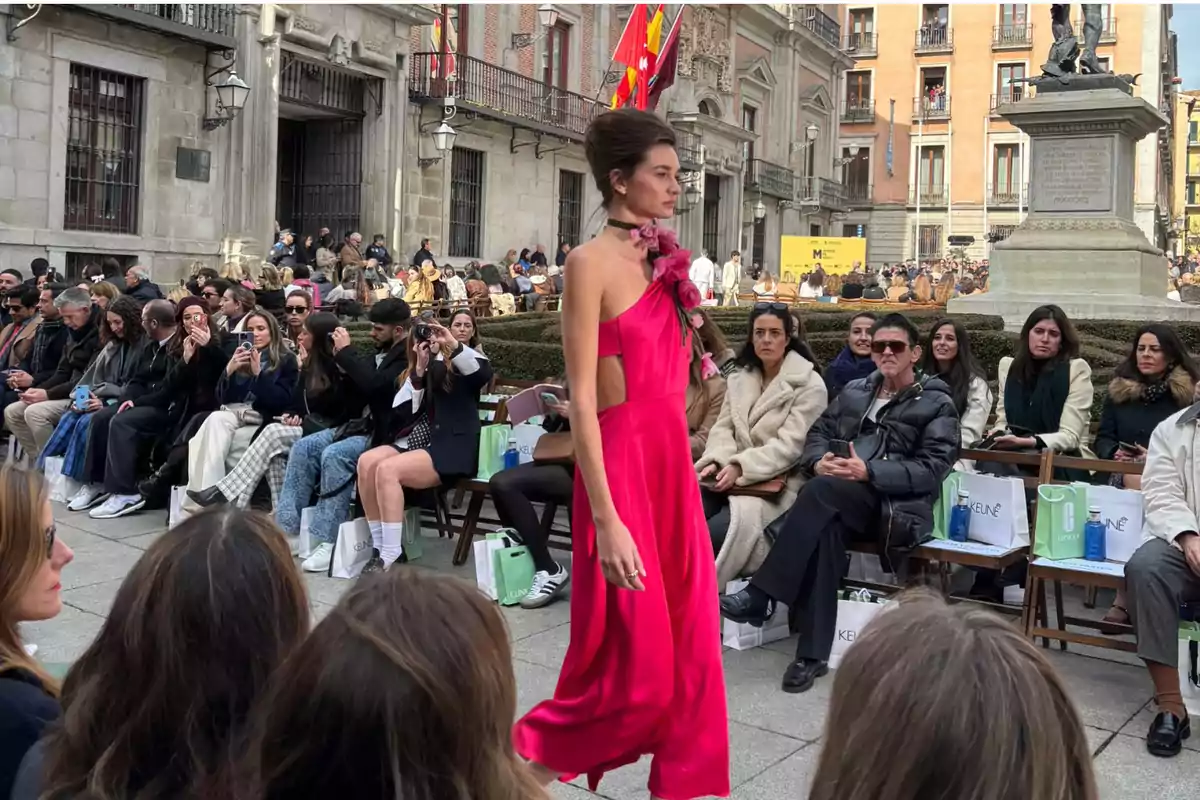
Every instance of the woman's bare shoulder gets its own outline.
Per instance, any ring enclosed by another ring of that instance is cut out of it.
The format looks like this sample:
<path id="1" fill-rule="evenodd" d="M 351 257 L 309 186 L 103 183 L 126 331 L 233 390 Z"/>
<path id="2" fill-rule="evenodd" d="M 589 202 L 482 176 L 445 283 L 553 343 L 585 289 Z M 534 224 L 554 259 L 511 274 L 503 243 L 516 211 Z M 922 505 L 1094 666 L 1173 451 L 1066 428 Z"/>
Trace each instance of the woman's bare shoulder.
<path id="1" fill-rule="evenodd" d="M 611 272 L 604 267 L 611 264 L 616 254 L 612 245 L 608 240 L 601 238 L 595 238 L 573 249 L 568 253 L 564 268 L 565 273 L 584 281 L 602 281 Z"/>

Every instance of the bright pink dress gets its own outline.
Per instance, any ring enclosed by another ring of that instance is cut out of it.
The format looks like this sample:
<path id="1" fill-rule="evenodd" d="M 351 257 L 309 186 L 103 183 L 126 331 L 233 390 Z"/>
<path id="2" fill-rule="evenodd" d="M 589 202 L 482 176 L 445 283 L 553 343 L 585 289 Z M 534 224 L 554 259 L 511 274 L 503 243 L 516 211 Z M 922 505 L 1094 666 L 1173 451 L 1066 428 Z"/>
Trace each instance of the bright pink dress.
<path id="1" fill-rule="evenodd" d="M 669 800 L 728 795 L 730 788 L 726 699 L 721 654 L 715 564 L 691 458 L 685 404 L 690 354 L 671 292 L 656 280 L 633 307 L 599 326 L 599 357 L 622 356 L 628 400 L 598 413 L 606 474 L 617 511 L 636 543 L 645 569 L 644 592 L 617 589 L 604 579 L 598 557 L 595 528 L 584 481 L 575 474 L 570 642 L 554 698 L 538 705 L 514 727 L 514 743 L 519 754 L 562 774 L 565 781 L 586 773 L 593 791 L 605 772 L 653 755 L 649 787 L 652 795 Z"/>

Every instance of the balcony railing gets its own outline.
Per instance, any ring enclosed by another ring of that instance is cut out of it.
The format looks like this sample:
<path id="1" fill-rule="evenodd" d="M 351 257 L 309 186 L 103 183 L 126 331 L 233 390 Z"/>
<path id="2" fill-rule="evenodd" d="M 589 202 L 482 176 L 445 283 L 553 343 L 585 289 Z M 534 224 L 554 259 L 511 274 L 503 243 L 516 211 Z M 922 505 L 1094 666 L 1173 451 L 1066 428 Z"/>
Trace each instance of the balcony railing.
<path id="1" fill-rule="evenodd" d="M 842 50 L 849 55 L 856 58 L 873 57 L 877 55 L 877 35 L 873 33 L 848 33 L 843 38 Z"/>
<path id="2" fill-rule="evenodd" d="M 794 174 L 791 169 L 758 158 L 750 159 L 747 165 L 744 178 L 744 188 L 751 190 L 756 190 L 767 195 L 782 199 L 791 200 L 794 195 Z"/>
<path id="3" fill-rule="evenodd" d="M 947 202 L 947 191 L 945 186 L 937 185 L 924 185 L 917 187 L 910 187 L 909 206 L 915 206 L 919 200 L 920 205 L 930 207 L 945 206 Z"/>
<path id="4" fill-rule="evenodd" d="M 816 204 L 821 208 L 836 211 L 846 210 L 848 207 L 845 187 L 840 182 L 827 178 L 811 176 L 801 176 L 796 179 L 796 198 L 807 204 Z"/>
<path id="5" fill-rule="evenodd" d="M 1117 39 L 1117 20 L 1114 16 L 1108 19 L 1102 20 L 1099 43 L 1104 44 L 1116 43 Z M 1083 35 L 1083 29 L 1084 23 L 1082 19 L 1072 22 L 1074 32 L 1082 47 Z"/>
<path id="6" fill-rule="evenodd" d="M 1032 47 L 1032 25 L 1010 24 L 993 26 L 992 43 L 992 49 L 1026 49 Z"/>
<path id="7" fill-rule="evenodd" d="M 845 198 L 848 206 L 870 205 L 873 200 L 873 185 L 868 182 L 865 183 L 854 183 L 844 184 L 845 192 Z"/>
<path id="8" fill-rule="evenodd" d="M 1023 199 L 1025 204 L 1028 205 L 1029 199 L 1028 183 L 1023 186 L 1012 183 L 988 187 L 988 205 L 994 207 L 1018 207 Z"/>
<path id="9" fill-rule="evenodd" d="M 817 37 L 834 48 L 838 48 L 841 36 L 839 23 L 815 5 L 799 4 L 796 7 L 796 22 L 813 33 Z"/>
<path id="10" fill-rule="evenodd" d="M 947 93 L 933 98 L 925 95 L 914 99 L 912 120 L 922 119 L 926 121 L 935 120 L 950 120 L 950 97 Z"/>
<path id="11" fill-rule="evenodd" d="M 461 55 L 456 58 L 453 92 L 459 105 L 483 115 L 577 141 L 581 140 L 590 123 L 603 109 L 593 99 L 552 86 L 519 73 L 496 66 L 480 59 Z M 435 66 L 439 53 L 422 52 L 413 54 L 410 61 L 410 97 L 418 101 L 439 101 L 448 95 L 449 80 L 440 76 Z"/>
<path id="12" fill-rule="evenodd" d="M 915 40 L 914 53 L 919 54 L 954 53 L 953 31 L 950 27 L 934 26 L 924 26 L 915 32 Z"/>
<path id="13" fill-rule="evenodd" d="M 77 8 L 86 12 L 175 38 L 203 44 L 209 50 L 231 50 L 236 48 L 235 29 L 236 3 L 173 3 L 169 4 L 76 4 Z"/>
<path id="14" fill-rule="evenodd" d="M 875 112 L 874 101 L 869 99 L 860 99 L 856 98 L 842 102 L 840 121 L 844 123 L 870 123 L 874 121 Z"/>
<path id="15" fill-rule="evenodd" d="M 1015 84 L 1006 87 L 998 94 L 991 95 L 989 104 L 991 115 L 996 116 L 997 108 L 1001 105 L 1018 102 L 1023 99 L 1033 96 L 1033 88 L 1022 84 Z"/>
<path id="16" fill-rule="evenodd" d="M 702 146 L 701 136 L 688 131 L 676 130 L 676 151 L 681 169 L 692 171 L 698 171 L 703 169 Z"/>

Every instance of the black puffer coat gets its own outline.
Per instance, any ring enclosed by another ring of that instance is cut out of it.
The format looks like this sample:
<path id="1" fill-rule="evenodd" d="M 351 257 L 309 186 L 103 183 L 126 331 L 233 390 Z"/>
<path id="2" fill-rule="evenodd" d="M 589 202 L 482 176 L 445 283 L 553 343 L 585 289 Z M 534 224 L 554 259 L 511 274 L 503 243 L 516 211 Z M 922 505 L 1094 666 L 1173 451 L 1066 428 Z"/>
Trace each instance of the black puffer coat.
<path id="1" fill-rule="evenodd" d="M 959 420 L 948 385 L 935 376 L 920 380 L 898 394 L 877 413 L 877 426 L 871 426 L 866 417 L 882 383 L 882 374 L 877 371 L 868 377 L 848 383 L 811 428 L 807 436 L 799 466 L 811 476 L 815 465 L 829 450 L 829 440 L 840 439 L 853 442 L 872 427 L 880 442 L 874 456 L 858 453 L 866 460 L 869 484 L 881 495 L 881 517 L 878 529 L 881 555 L 885 569 L 903 564 L 905 554 L 929 537 L 933 526 L 932 506 L 939 496 L 941 485 L 957 459 L 960 441 Z"/>

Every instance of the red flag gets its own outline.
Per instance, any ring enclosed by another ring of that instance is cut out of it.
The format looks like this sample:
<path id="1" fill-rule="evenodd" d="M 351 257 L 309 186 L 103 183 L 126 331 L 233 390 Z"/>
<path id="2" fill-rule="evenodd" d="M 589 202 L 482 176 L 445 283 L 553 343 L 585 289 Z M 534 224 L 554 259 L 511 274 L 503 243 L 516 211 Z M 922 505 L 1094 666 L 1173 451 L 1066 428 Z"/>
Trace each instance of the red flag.
<path id="1" fill-rule="evenodd" d="M 647 29 L 646 4 L 636 4 L 633 10 L 615 50 L 612 61 L 626 67 L 626 73 L 622 78 L 612 99 L 611 108 L 616 109 L 626 104 L 637 81 L 636 70 L 645 56 Z"/>
<path id="2" fill-rule="evenodd" d="M 673 85 L 676 75 L 679 52 L 679 34 L 683 9 L 681 8 L 664 43 L 658 56 L 655 74 L 650 83 L 647 101 L 647 105 L 650 110 L 656 109 L 661 94 Z"/>

